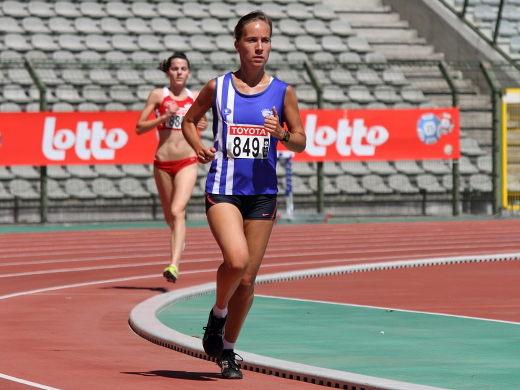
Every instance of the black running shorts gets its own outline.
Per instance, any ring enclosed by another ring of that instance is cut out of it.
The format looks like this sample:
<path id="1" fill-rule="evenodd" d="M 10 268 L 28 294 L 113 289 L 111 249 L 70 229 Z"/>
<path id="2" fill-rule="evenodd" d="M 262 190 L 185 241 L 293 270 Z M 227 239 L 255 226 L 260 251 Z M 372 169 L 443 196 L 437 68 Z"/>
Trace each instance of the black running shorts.
<path id="1" fill-rule="evenodd" d="M 206 193 L 206 201 L 205 199 L 206 212 L 214 205 L 220 203 L 229 203 L 235 205 L 241 213 L 244 219 L 250 219 L 273 220 L 276 218 L 277 206 L 277 194 L 255 195 L 230 195 L 210 194 Z"/>

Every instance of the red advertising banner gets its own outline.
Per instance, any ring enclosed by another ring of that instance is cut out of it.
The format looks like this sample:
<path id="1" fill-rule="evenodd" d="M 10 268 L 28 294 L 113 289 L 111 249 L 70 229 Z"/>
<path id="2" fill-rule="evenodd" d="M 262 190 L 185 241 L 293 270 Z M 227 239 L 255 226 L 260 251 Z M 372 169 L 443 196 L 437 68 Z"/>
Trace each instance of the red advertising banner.
<path id="1" fill-rule="evenodd" d="M 451 159 L 460 157 L 459 135 L 459 109 L 405 109 L 401 110 L 301 110 L 302 121 L 307 135 L 307 146 L 305 152 L 294 155 L 294 161 L 342 161 Z M 0 113 L 0 166 L 18 165 L 127 164 L 144 164 L 152 162 L 157 144 L 157 136 L 155 130 L 138 137 L 134 130 L 140 112 L 46 113 Z M 284 147 L 279 143 L 281 152 Z"/>
<path id="2" fill-rule="evenodd" d="M 459 112 L 457 108 L 441 109 L 339 110 L 301 110 L 301 116 L 307 139 L 307 146 L 303 153 L 294 155 L 293 160 L 302 162 L 317 161 L 381 161 L 447 159 L 458 159 L 460 155 L 460 137 Z M 284 149 L 282 144 L 280 150 Z"/>

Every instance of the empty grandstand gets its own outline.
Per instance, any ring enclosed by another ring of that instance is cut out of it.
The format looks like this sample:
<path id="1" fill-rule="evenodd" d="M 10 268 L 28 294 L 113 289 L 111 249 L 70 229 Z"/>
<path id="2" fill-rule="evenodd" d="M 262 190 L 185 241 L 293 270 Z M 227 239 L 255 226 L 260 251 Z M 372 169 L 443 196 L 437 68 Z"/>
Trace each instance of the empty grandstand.
<path id="1" fill-rule="evenodd" d="M 237 59 L 233 46 L 233 29 L 239 16 L 256 9 L 266 11 L 274 20 L 273 43 L 268 69 L 272 74 L 294 86 L 302 109 L 378 109 L 429 108 L 459 106 L 461 111 L 461 157 L 459 170 L 457 211 L 490 214 L 494 210 L 493 173 L 493 92 L 479 63 L 454 62 L 425 39 L 384 0 L 281 0 L 266 2 L 261 0 L 191 1 L 28 1 L 0 0 L 0 112 L 68 112 L 139 111 L 151 89 L 165 86 L 166 78 L 155 66 L 174 51 L 184 51 L 194 66 L 188 87 L 196 90 L 221 73 L 236 69 Z M 323 165 L 323 190 L 325 211 L 336 217 L 407 215 L 450 215 L 453 211 L 453 168 L 450 160 L 384 162 L 328 162 Z M 48 214 L 47 221 L 158 219 L 160 211 L 150 165 L 49 166 L 45 170 Z M 40 168 L 29 166 L 0 166 L 0 223 L 39 222 L 41 217 Z M 293 187 L 297 212 L 315 212 L 318 195 L 318 165 L 314 163 L 293 163 Z M 499 1 L 451 1 L 455 7 L 465 6 L 466 16 L 491 37 Z M 501 47 L 514 45 L 519 23 L 513 17 L 519 10 L 519 4 L 508 4 L 502 15 L 509 15 L 501 26 L 498 41 Z M 202 184 L 196 187 L 188 209 L 188 218 L 203 218 Z M 278 170 L 281 193 L 285 188 L 284 167 L 280 165 Z M 313 84 L 311 74 L 323 88 L 321 97 Z M 210 130 L 202 134 L 206 143 L 212 143 Z M 206 167 L 201 167 L 199 176 L 203 182 Z M 43 84 L 46 96 L 39 96 Z"/>

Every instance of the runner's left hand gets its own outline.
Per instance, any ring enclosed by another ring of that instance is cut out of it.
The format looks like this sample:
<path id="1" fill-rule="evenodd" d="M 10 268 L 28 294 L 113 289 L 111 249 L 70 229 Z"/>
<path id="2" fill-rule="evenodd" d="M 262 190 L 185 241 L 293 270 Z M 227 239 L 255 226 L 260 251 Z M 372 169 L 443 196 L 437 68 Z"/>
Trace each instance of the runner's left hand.
<path id="1" fill-rule="evenodd" d="M 276 108 L 273 105 L 272 109 L 273 115 L 269 115 L 264 118 L 264 127 L 270 134 L 279 139 L 283 138 L 285 131 L 280 125 L 279 118 Z"/>

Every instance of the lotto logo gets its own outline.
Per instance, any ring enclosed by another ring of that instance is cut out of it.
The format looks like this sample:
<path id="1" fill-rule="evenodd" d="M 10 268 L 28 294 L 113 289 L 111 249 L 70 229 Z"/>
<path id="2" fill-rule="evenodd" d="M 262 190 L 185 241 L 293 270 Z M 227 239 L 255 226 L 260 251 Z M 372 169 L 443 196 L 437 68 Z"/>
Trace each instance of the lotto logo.
<path id="1" fill-rule="evenodd" d="M 236 125 L 232 125 L 229 130 L 229 134 L 231 135 L 235 135 L 256 136 L 264 137 L 268 136 L 268 132 L 262 127 L 260 126 Z"/>
<path id="2" fill-rule="evenodd" d="M 61 161 L 65 160 L 67 151 L 73 148 L 78 158 L 82 160 L 89 160 L 93 158 L 97 160 L 115 160 L 115 151 L 125 146 L 128 141 L 128 135 L 123 129 L 115 128 L 107 130 L 103 126 L 103 122 L 99 121 L 93 121 L 89 129 L 89 122 L 83 121 L 78 121 L 75 132 L 70 129 L 60 129 L 56 130 L 56 117 L 45 117 L 42 147 L 43 153 L 47 159 L 55 161 Z"/>
<path id="3" fill-rule="evenodd" d="M 376 147 L 384 144 L 389 138 L 389 132 L 384 126 L 374 126 L 367 128 L 364 123 L 364 119 L 352 119 L 352 126 L 349 119 L 339 119 L 336 129 L 329 126 L 316 126 L 317 120 L 317 115 L 311 114 L 306 116 L 305 129 L 307 138 L 306 153 L 312 156 L 327 156 L 327 147 L 334 144 L 338 153 L 342 156 L 374 156 L 376 152 Z"/>

